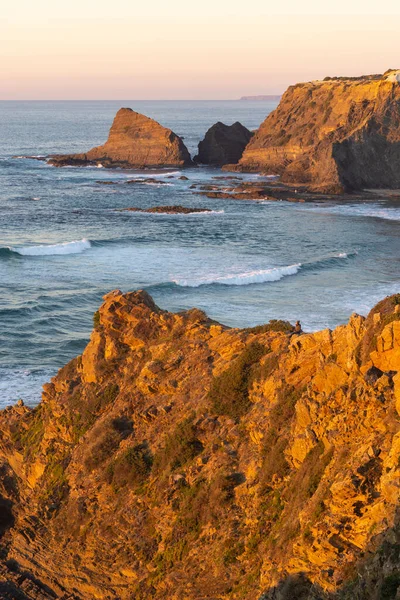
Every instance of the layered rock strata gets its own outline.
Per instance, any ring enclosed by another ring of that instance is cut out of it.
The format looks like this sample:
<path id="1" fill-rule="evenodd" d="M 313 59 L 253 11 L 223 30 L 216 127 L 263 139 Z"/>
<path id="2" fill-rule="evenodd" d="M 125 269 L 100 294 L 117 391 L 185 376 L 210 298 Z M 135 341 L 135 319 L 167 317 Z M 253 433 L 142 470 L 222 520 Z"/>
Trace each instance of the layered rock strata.
<path id="1" fill-rule="evenodd" d="M 133 167 L 137 168 L 163 166 L 184 167 L 192 164 L 189 153 L 181 138 L 169 129 L 164 127 L 154 120 L 128 108 L 121 108 L 116 115 L 110 130 L 108 140 L 102 146 L 96 147 L 85 153 L 52 156 L 48 162 L 55 166 L 63 166 L 72 165 L 79 166 L 91 164 L 107 167 L 121 167 L 126 168 Z"/>
<path id="2" fill-rule="evenodd" d="M 305 183 L 317 191 L 338 192 L 372 188 L 400 188 L 400 71 L 391 70 L 382 75 L 353 78 L 326 78 L 325 80 L 299 84 L 289 87 L 276 110 L 267 117 L 248 145 L 238 166 L 232 169 L 279 174 L 284 182 Z"/>

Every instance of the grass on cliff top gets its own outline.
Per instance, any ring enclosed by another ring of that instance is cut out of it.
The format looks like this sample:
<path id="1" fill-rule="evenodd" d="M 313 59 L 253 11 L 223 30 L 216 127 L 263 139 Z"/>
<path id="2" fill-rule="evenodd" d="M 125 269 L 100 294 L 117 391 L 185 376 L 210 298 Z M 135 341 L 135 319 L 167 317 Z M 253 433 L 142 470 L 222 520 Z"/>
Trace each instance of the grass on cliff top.
<path id="1" fill-rule="evenodd" d="M 275 332 L 288 333 L 293 332 L 294 328 L 292 324 L 288 321 L 279 320 L 273 319 L 266 324 L 248 328 L 244 330 L 247 333 L 260 334 L 264 333 Z"/>
<path id="2" fill-rule="evenodd" d="M 267 348 L 256 342 L 254 342 L 246 347 L 238 358 L 222 373 L 218 376 L 213 378 L 208 396 L 214 410 L 218 415 L 226 415 L 236 420 L 240 418 L 247 413 L 251 406 L 249 398 L 249 389 L 254 379 L 255 372 L 253 368 L 267 352 Z"/>

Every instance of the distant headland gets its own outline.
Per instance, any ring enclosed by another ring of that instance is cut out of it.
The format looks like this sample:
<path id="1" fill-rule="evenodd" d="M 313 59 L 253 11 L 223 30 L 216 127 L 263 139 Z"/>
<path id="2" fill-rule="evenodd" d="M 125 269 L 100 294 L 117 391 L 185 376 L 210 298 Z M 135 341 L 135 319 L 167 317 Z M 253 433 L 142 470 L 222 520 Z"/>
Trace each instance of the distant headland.
<path id="1" fill-rule="evenodd" d="M 255 95 L 251 96 L 243 96 L 238 100 L 241 101 L 280 101 L 282 95 Z"/>

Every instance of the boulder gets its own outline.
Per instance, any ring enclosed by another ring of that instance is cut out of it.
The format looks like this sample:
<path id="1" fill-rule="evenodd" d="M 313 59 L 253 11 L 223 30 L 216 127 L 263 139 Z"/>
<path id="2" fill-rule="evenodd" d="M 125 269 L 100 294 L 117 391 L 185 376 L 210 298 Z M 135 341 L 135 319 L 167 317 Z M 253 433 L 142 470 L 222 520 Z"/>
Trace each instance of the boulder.
<path id="1" fill-rule="evenodd" d="M 239 165 L 231 170 L 260 172 L 280 175 L 282 181 L 290 183 L 306 183 L 311 190 L 338 193 L 371 188 L 400 188 L 400 71 L 391 70 L 382 75 L 375 75 L 352 78 L 326 78 L 322 81 L 314 81 L 291 86 L 283 96 L 278 108 L 268 116 L 247 146 Z"/>
<path id="2" fill-rule="evenodd" d="M 230 126 L 217 121 L 207 132 L 204 139 L 198 144 L 198 154 L 194 159 L 195 162 L 203 164 L 218 166 L 222 166 L 229 163 L 237 163 L 240 159 L 253 134 L 245 127 L 241 123 L 237 122 Z"/>
<path id="3" fill-rule="evenodd" d="M 86 153 L 52 156 L 48 163 L 57 166 L 77 165 L 76 166 L 92 164 L 107 167 L 137 168 L 144 167 L 169 166 L 180 167 L 190 166 L 192 162 L 188 151 L 181 138 L 171 130 L 164 127 L 154 120 L 128 108 L 121 108 L 116 115 L 110 130 L 108 139 L 105 144 L 94 148 Z"/>

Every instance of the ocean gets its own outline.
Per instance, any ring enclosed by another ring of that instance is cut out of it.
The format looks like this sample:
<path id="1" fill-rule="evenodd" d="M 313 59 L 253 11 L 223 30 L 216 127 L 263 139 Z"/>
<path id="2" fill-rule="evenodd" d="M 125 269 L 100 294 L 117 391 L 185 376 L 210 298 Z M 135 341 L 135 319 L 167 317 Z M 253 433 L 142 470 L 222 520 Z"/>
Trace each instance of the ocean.
<path id="1" fill-rule="evenodd" d="M 39 402 L 42 384 L 50 379 L 62 365 L 83 351 L 93 326 L 92 318 L 106 292 L 116 288 L 126 291 L 145 288 L 162 308 L 177 311 L 195 306 L 206 311 L 210 317 L 233 327 L 253 326 L 274 319 L 301 320 L 305 332 L 338 325 L 347 321 L 352 312 L 366 314 L 381 297 L 400 291 L 400 206 L 381 200 L 324 205 L 278 202 L 210 199 L 194 194 L 192 183 L 208 183 L 221 172 L 206 167 L 185 169 L 186 180 L 178 179 L 184 172 L 178 169 L 151 173 L 93 168 L 54 168 L 41 161 L 15 157 L 84 151 L 105 141 L 114 113 L 124 105 L 158 120 L 182 136 L 192 155 L 207 129 L 218 120 L 229 124 L 238 121 L 255 130 L 276 104 L 272 102 L 229 101 L 148 101 L 91 102 L 0 102 L 0 408 L 21 398 L 30 406 Z M 118 208 L 145 207 L 175 204 L 212 209 L 208 214 L 172 215 L 120 212 Z M 150 183 L 123 185 L 126 179 L 152 176 L 165 184 Z M 118 183 L 110 186 L 97 183 L 106 180 Z"/>

